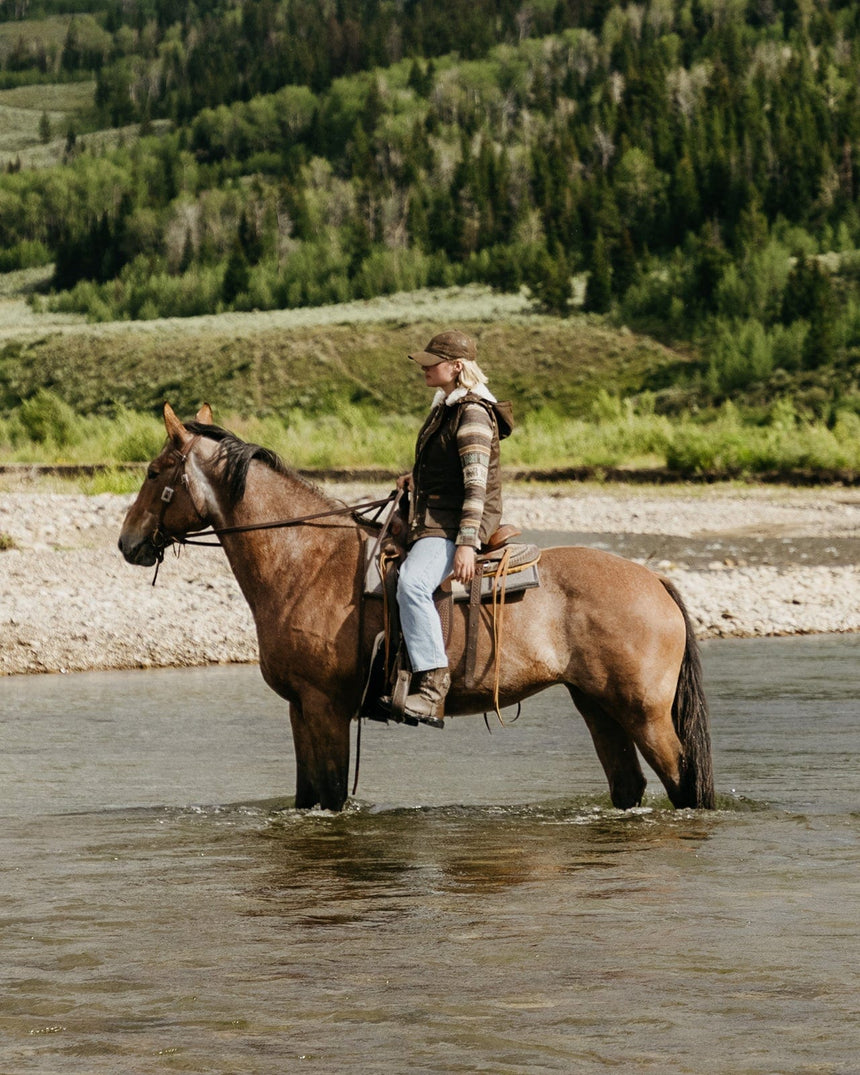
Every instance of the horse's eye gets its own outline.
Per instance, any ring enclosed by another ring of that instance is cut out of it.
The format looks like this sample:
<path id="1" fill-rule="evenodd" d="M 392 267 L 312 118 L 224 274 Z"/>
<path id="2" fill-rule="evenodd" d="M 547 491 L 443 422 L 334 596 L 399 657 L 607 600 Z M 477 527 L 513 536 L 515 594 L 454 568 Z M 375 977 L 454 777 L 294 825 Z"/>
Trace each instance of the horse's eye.
<path id="1" fill-rule="evenodd" d="M 154 467 L 149 467 L 147 471 L 147 476 L 146 474 L 148 480 L 155 480 L 158 476 L 158 472 Z"/>

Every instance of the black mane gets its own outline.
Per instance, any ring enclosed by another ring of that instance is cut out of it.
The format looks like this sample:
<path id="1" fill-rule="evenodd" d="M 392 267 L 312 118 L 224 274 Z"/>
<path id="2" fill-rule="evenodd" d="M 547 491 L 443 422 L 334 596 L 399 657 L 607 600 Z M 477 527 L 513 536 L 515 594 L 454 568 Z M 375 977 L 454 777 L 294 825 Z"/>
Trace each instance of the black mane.
<path id="1" fill-rule="evenodd" d="M 216 462 L 223 464 L 223 477 L 232 503 L 238 503 L 243 496 L 249 467 L 252 460 L 258 459 L 278 474 L 291 475 L 304 483 L 303 479 L 284 463 L 276 453 L 259 445 L 247 442 L 219 426 L 206 424 L 196 421 L 184 423 L 189 432 L 216 441 L 219 445 Z"/>

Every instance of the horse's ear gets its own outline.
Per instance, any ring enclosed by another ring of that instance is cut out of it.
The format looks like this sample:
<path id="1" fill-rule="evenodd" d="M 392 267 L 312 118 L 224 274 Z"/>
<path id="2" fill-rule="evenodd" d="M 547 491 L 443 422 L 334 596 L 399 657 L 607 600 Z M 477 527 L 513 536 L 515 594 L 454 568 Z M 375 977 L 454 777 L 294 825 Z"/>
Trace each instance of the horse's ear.
<path id="1" fill-rule="evenodd" d="M 190 436 L 184 425 L 178 418 L 169 403 L 165 402 L 163 412 L 165 424 L 168 436 L 172 442 L 177 447 L 181 447 Z"/>
<path id="2" fill-rule="evenodd" d="M 196 416 L 197 421 L 203 424 L 212 425 L 214 420 L 211 406 L 207 403 L 203 403 Z"/>

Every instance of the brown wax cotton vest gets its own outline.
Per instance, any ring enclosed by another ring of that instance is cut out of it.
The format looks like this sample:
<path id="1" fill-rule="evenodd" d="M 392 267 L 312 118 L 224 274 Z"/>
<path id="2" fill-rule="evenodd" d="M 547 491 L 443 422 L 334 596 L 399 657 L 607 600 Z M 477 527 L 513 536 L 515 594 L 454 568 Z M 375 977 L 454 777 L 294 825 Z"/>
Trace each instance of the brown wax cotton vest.
<path id="1" fill-rule="evenodd" d="M 491 401 L 469 392 L 452 406 L 443 402 L 432 410 L 419 433 L 416 446 L 409 532 L 409 544 L 424 536 L 444 536 L 453 541 L 457 538 L 465 495 L 465 488 L 456 435 L 465 405 L 474 402 L 484 407 L 492 418 L 493 428 L 485 502 L 478 535 L 483 544 L 501 523 L 502 503 L 499 444 L 514 429 L 511 403 Z"/>

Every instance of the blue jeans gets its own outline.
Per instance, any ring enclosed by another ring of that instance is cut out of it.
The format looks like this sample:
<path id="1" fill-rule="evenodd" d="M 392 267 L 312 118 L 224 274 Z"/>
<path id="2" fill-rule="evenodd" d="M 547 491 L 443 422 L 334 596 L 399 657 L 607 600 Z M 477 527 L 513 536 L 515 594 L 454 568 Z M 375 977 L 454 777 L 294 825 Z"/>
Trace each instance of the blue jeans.
<path id="1" fill-rule="evenodd" d="M 454 542 L 443 537 L 422 537 L 414 543 L 400 569 L 397 590 L 397 598 L 402 630 L 413 671 L 418 672 L 448 666 L 440 619 L 433 601 L 433 592 L 452 571 L 456 547 Z"/>

